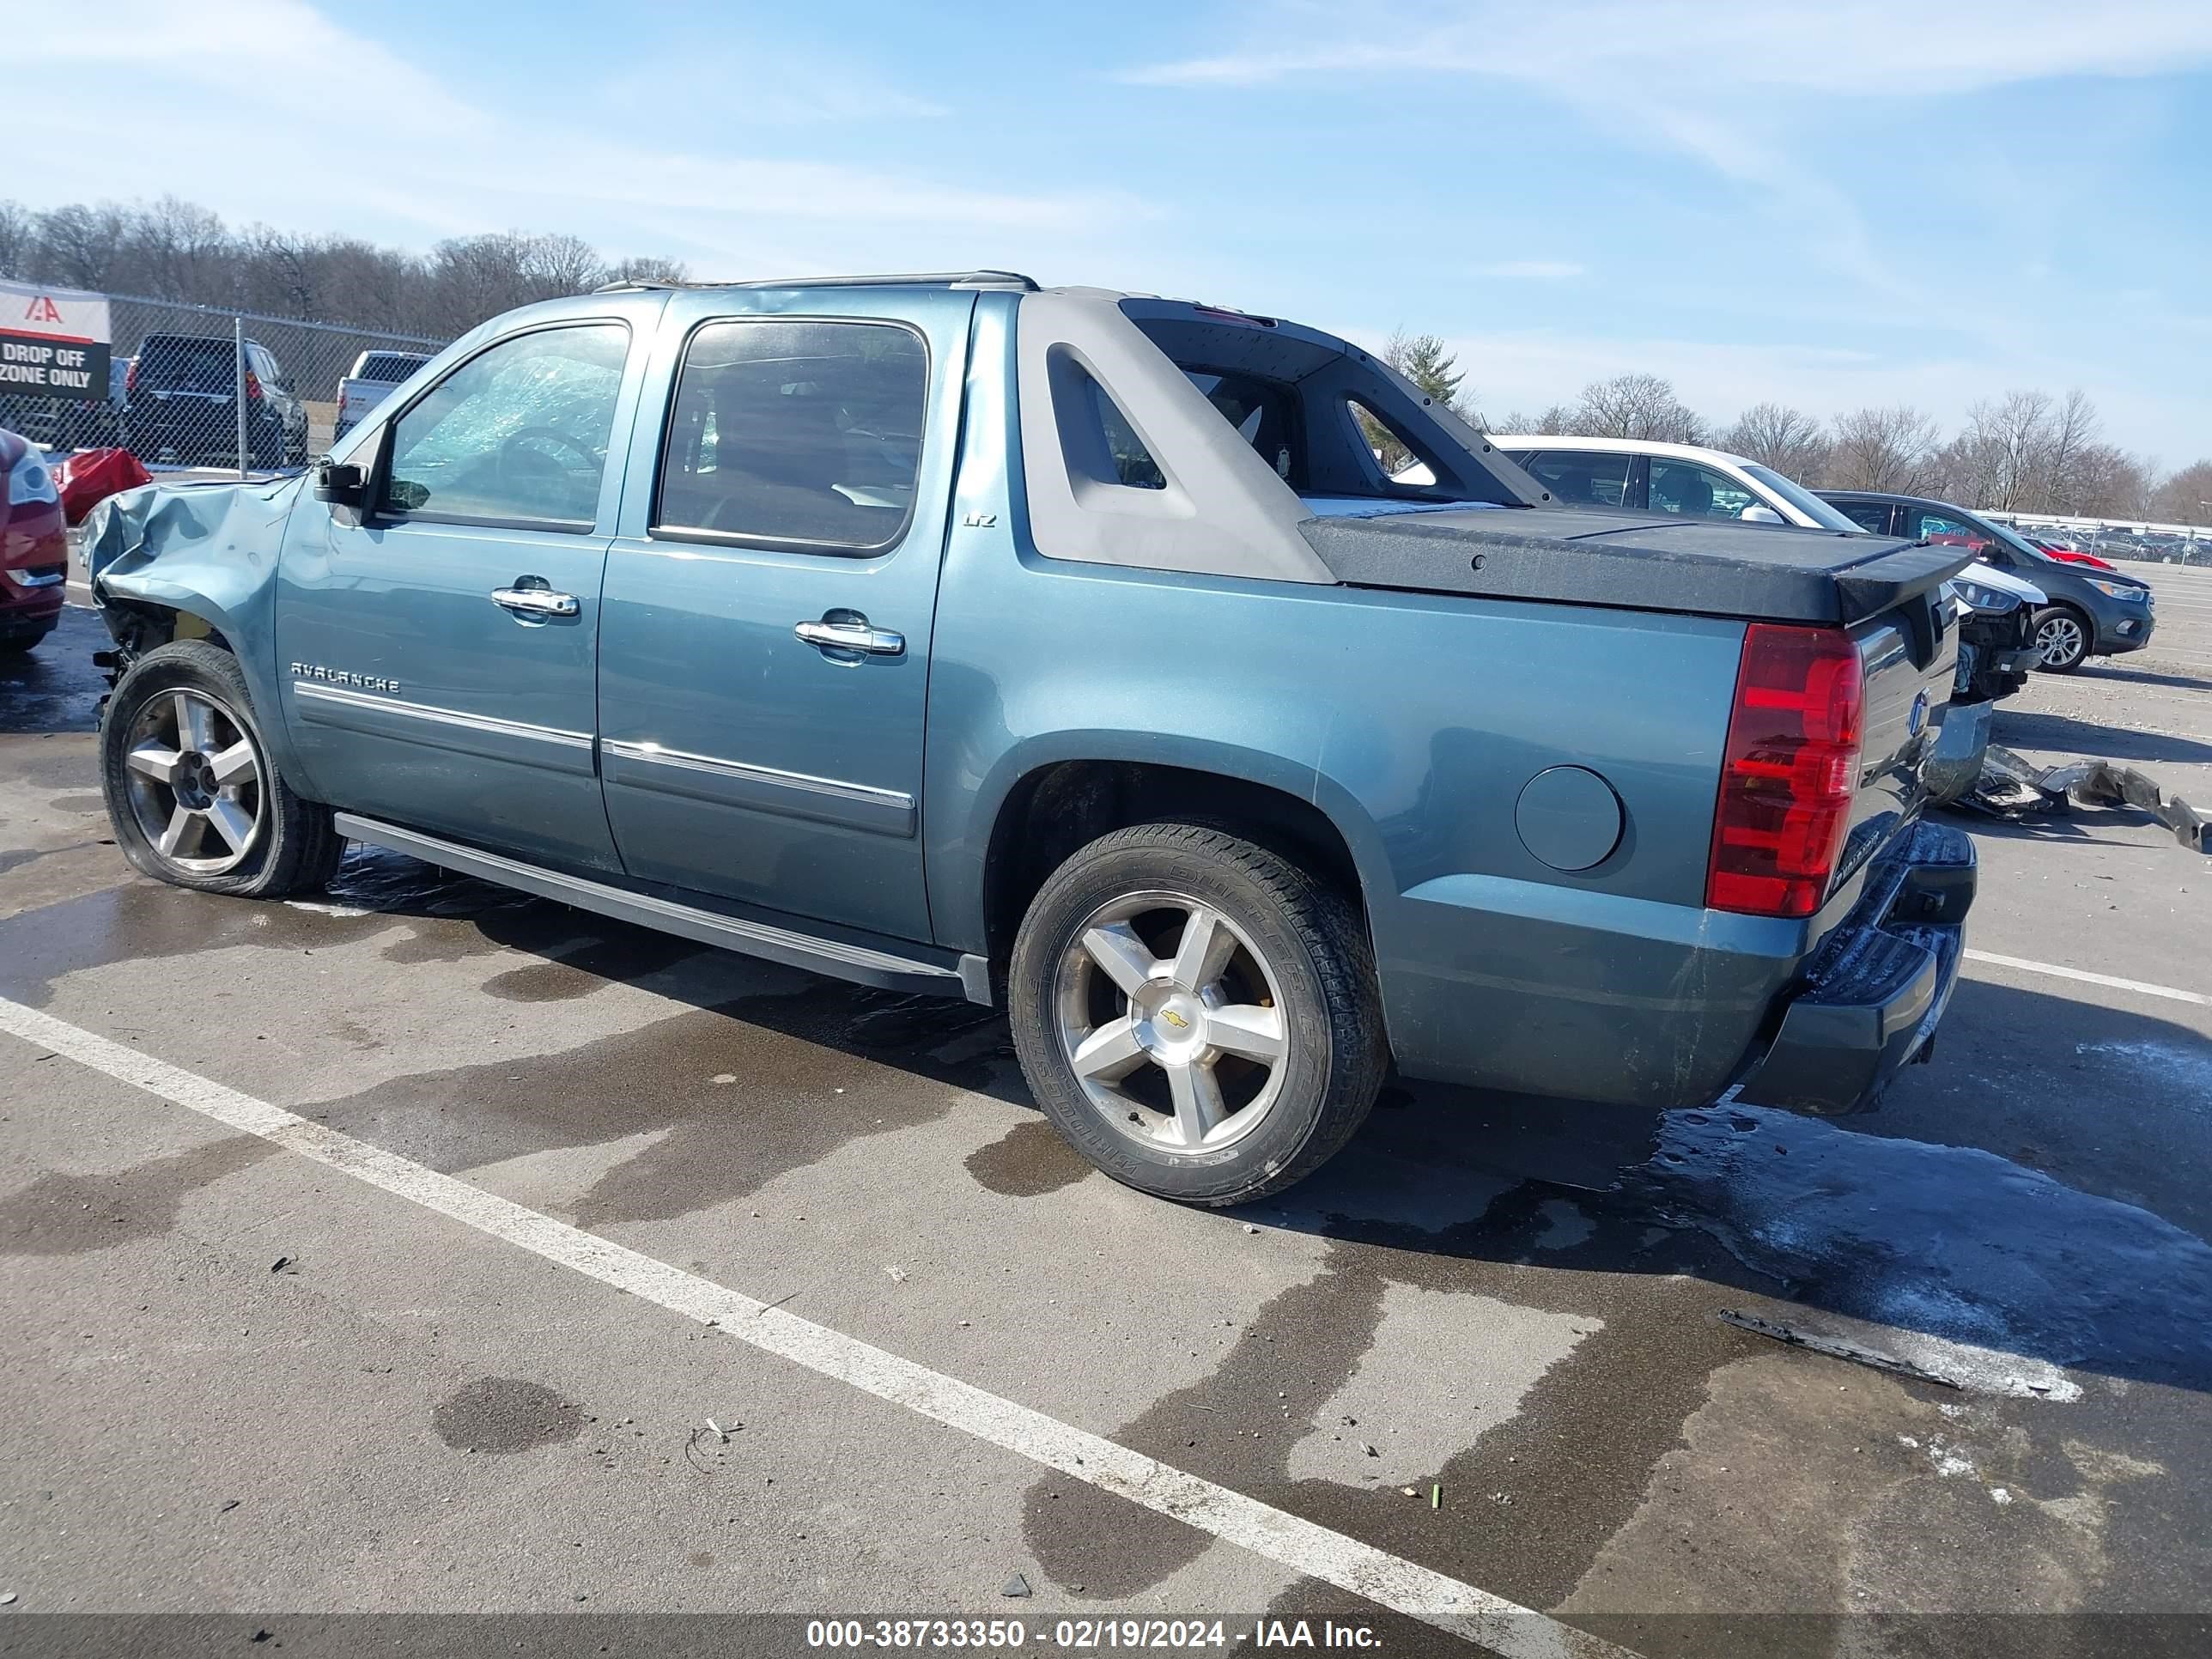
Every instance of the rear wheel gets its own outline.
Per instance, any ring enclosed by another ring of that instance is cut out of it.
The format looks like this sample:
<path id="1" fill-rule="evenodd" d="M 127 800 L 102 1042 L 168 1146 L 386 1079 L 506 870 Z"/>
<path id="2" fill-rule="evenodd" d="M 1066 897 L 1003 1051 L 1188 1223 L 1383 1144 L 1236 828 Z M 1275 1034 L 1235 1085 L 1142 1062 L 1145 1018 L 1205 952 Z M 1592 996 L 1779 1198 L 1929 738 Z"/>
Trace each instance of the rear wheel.
<path id="1" fill-rule="evenodd" d="M 206 641 L 176 641 L 146 653 L 123 676 L 104 714 L 100 736 L 103 791 L 118 846 L 142 872 L 179 886 L 251 897 L 274 897 L 323 886 L 334 873 L 343 848 L 327 808 L 297 796 L 279 775 L 269 757 L 240 668 L 230 653 Z"/>
<path id="2" fill-rule="evenodd" d="M 1248 1201 L 1287 1188 L 1319 1167 L 1348 1139 L 1373 1105 L 1387 1060 L 1370 951 L 1359 918 L 1347 901 L 1276 854 L 1220 830 L 1160 823 L 1118 831 L 1083 848 L 1047 880 L 1024 916 L 1010 969 L 1008 1000 L 1018 1054 L 1039 1104 L 1069 1142 L 1116 1180 L 1163 1197 L 1217 1206 Z"/>
<path id="3" fill-rule="evenodd" d="M 23 654 L 31 652 L 53 631 L 57 624 L 50 623 L 37 629 L 0 636 L 0 657 Z"/>
<path id="4" fill-rule="evenodd" d="M 2043 669 L 2055 672 L 2070 672 L 2080 666 L 2088 655 L 2094 633 L 2087 618 L 2071 606 L 2051 605 L 2038 612 L 2035 620 L 2035 640 Z"/>

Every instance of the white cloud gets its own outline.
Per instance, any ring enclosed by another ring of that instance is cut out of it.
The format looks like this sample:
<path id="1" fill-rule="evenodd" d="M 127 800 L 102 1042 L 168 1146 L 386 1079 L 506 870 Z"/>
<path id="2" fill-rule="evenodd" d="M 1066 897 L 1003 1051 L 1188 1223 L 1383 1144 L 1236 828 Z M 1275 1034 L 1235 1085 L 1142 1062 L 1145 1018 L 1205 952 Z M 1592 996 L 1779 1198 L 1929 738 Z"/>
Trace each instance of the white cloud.
<path id="1" fill-rule="evenodd" d="M 763 220 L 842 228 L 855 223 L 918 228 L 967 238 L 1074 232 L 1145 220 L 1155 213 L 1129 191 L 1035 195 L 936 179 L 918 172 L 655 143 L 656 125 L 552 103 L 507 112 L 467 97 L 465 63 L 442 76 L 337 24 L 300 0 L 210 0 L 181 11 L 166 0 L 122 0 L 98 13 L 11 36 L 8 74 L 10 128 L 42 136 L 38 189 L 48 202 L 180 194 L 232 217 L 328 230 L 360 230 L 358 207 L 372 203 L 416 239 L 519 227 L 572 229 L 626 251 L 639 246 L 631 227 L 653 219 L 680 218 L 696 244 L 753 249 Z M 83 76 L 94 64 L 103 85 L 129 88 L 128 96 L 85 98 Z M 362 128 L 354 110 L 376 111 L 374 128 Z M 339 88 L 361 88 L 359 105 Z"/>
<path id="2" fill-rule="evenodd" d="M 1769 0 L 1433 0 L 1425 5 L 1332 7 L 1283 0 L 1248 15 L 1250 46 L 1216 55 L 1161 61 L 1125 72 L 1123 81 L 1161 88 L 1259 87 L 1305 80 L 1448 77 L 1517 84 L 1554 100 L 1628 142 L 1690 155 L 1753 193 L 1765 215 L 1817 263 L 1904 307 L 1931 311 L 1934 298 L 1884 256 L 1849 193 L 1790 155 L 1785 137 L 1813 111 L 1939 87 L 1945 97 L 2049 77 L 2169 74 L 2212 61 L 2212 7 L 2201 0 L 2135 0 L 2124 6 L 2085 6 L 2075 0 L 1845 0 L 1778 5 Z M 1984 325 L 1972 305 L 1949 319 L 1970 330 Z"/>
<path id="3" fill-rule="evenodd" d="M 1481 264 L 1473 267 L 1468 274 L 1480 279 L 1553 281 L 1577 279 L 1588 274 L 1586 267 L 1580 263 L 1563 260 L 1523 259 Z"/>
<path id="4" fill-rule="evenodd" d="M 1262 10 L 1255 32 L 1266 43 L 1214 56 L 1163 62 L 1129 71 L 1122 78 L 1146 85 L 1256 85 L 1302 75 L 1389 71 L 1479 75 L 1571 90 L 1578 84 L 1625 76 L 1691 98 L 1723 88 L 1784 88 L 1851 96 L 1935 86 L 1950 94 L 2054 76 L 2166 74 L 2212 57 L 2212 10 L 2196 0 L 2136 0 L 2125 6 L 2089 7 L 2068 0 L 1830 0 L 1830 3 L 1776 5 L 1770 0 L 1560 0 L 1537 7 L 1510 0 L 1463 0 L 1462 3 L 1388 9 L 1279 6 Z"/>

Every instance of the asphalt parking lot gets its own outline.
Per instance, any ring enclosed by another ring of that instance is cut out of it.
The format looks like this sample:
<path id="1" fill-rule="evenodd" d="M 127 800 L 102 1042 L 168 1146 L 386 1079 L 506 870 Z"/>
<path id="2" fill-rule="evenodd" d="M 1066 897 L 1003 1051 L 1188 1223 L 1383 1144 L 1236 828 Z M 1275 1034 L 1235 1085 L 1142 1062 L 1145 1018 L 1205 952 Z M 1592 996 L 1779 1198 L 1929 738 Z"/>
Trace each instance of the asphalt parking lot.
<path id="1" fill-rule="evenodd" d="M 1029 1107 L 1002 1022 L 977 1009 L 860 990 L 641 933 L 383 857 L 356 857 L 325 902 L 261 906 L 185 894 L 133 877 L 107 841 L 93 759 L 97 621 L 80 610 L 28 665 L 0 670 L 0 1249 L 12 1336 L 0 1379 L 0 1651 L 32 1651 L 41 1617 L 219 1613 L 207 1651 L 264 1631 L 309 1652 L 331 1613 L 547 1614 L 596 1652 L 628 1613 L 1076 1619 L 1204 1615 L 1249 1647 L 1263 1619 L 1335 1619 L 1403 1653 L 1465 1650 L 1441 1621 L 1511 1654 L 1595 1651 L 1584 1635 L 1648 1655 L 2201 1653 L 2212 1638 L 2212 864 L 2129 811 L 1970 827 L 1984 862 L 1969 963 L 1934 1056 L 1869 1117 L 1826 1123 L 1725 1105 L 1654 1121 L 1604 1108 L 1424 1088 L 1393 1091 L 1352 1147 L 1317 1179 L 1249 1212 L 1198 1213 L 1141 1197 L 1086 1170 Z M 2153 568 L 2161 630 L 2149 653 L 2034 684 L 2000 714 L 1998 739 L 2038 758 L 2106 755 L 2212 805 L 2212 572 Z M 1727 1310 L 1914 1359 L 1957 1388 L 1783 1345 L 1722 1322 Z M 806 1650 L 797 1623 L 762 1637 Z"/>

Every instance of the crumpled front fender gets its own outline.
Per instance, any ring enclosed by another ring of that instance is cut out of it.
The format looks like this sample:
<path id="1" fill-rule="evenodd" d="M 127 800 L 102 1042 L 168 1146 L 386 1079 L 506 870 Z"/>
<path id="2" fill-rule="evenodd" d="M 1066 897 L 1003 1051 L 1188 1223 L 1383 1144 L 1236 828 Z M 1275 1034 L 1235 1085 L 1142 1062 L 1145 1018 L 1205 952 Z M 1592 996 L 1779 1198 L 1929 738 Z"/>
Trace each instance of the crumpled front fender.
<path id="1" fill-rule="evenodd" d="M 112 497 L 95 507 L 83 530 L 88 584 L 112 635 L 127 644 L 130 631 L 118 605 L 144 605 L 194 617 L 228 643 L 245 673 L 265 741 L 281 768 L 294 776 L 274 679 L 273 615 L 278 553 L 287 518 L 302 492 L 300 477 L 270 483 L 155 483 Z"/>

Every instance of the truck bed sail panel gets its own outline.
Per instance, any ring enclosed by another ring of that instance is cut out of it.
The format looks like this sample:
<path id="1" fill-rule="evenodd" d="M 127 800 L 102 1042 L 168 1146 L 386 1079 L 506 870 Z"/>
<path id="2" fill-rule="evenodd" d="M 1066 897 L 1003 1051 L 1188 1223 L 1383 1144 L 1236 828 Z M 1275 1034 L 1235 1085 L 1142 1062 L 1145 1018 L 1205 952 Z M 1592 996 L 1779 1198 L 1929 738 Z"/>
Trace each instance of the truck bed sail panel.
<path id="1" fill-rule="evenodd" d="M 1425 511 L 1381 518 L 1315 518 L 1299 525 L 1300 533 L 1340 581 L 1348 585 L 1787 622 L 1850 625 L 1925 592 L 1972 562 L 1966 550 L 1870 538 L 1710 521 L 1671 522 L 1634 514 L 1534 509 L 1509 515 L 1489 508 L 1460 513 Z"/>

